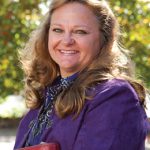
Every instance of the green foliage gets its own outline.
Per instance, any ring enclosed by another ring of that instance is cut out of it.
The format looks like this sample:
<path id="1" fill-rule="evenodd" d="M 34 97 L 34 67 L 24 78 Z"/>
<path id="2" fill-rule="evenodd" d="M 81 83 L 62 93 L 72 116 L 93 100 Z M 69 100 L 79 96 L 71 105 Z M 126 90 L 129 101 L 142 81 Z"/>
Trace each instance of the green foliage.
<path id="1" fill-rule="evenodd" d="M 17 93 L 21 90 L 22 86 L 23 73 L 22 72 L 19 66 L 19 60 L 18 62 L 17 52 L 19 48 L 23 46 L 24 42 L 27 40 L 30 33 L 37 25 L 38 21 L 41 16 L 41 11 L 39 8 L 39 3 L 41 3 L 41 0 L 35 0 L 37 1 L 31 0 L 17 0 L 1 0 L 0 3 L 2 7 L 1 6 L 0 13 L 0 27 L 1 25 L 0 32 L 0 83 L 0 96 L 2 97 L 6 96 L 10 94 Z"/>
<path id="2" fill-rule="evenodd" d="M 123 38 L 122 42 L 125 47 L 131 51 L 133 60 L 136 64 L 136 72 L 137 76 L 141 78 L 145 81 L 146 85 L 150 88 L 150 33 L 150 1 L 148 0 L 131 0 L 133 1 L 128 0 L 124 1 L 125 0 L 111 0 L 110 4 L 111 4 L 114 11 L 117 17 L 121 26 L 121 30 L 123 34 Z"/>
<path id="3" fill-rule="evenodd" d="M 2 6 L 0 10 L 0 43 L 0 97 L 4 97 L 10 94 L 17 93 L 22 89 L 22 85 L 23 74 L 19 66 L 19 63 L 17 55 L 17 50 L 24 45 L 28 38 L 30 33 L 37 25 L 39 20 L 42 16 L 41 10 L 38 4 L 44 3 L 45 5 L 49 1 L 43 0 L 0 0 L 0 6 Z M 147 85 L 150 87 L 150 27 L 150 0 L 111 0 L 109 5 L 112 5 L 113 10 L 118 18 L 124 38 L 123 38 L 122 42 L 125 46 L 127 48 L 133 53 L 132 57 L 136 63 L 137 69 L 137 74 L 141 74 Z"/>

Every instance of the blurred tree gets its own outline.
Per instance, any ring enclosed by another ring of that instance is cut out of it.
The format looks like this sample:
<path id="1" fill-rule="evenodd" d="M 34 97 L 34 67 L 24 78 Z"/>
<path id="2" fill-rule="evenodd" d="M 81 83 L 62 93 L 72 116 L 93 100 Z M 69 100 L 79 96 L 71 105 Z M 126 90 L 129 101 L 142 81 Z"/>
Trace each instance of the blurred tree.
<path id="1" fill-rule="evenodd" d="M 21 90 L 22 86 L 22 81 L 23 77 L 22 76 L 23 74 L 19 66 L 19 64 L 17 56 L 17 51 L 23 44 L 28 38 L 30 32 L 37 26 L 39 18 L 41 17 L 41 11 L 40 6 L 39 8 L 41 2 L 46 2 L 46 0 L 16 0 L 1 0 L 0 3 L 1 7 L 0 12 L 0 60 L 0 97 L 2 97 L 6 96 L 10 94 L 17 93 Z"/>
<path id="2" fill-rule="evenodd" d="M 141 78 L 146 84 L 150 89 L 150 0 L 129 0 L 123 1 L 125 0 L 111 0 L 110 3 L 118 19 L 121 26 L 121 29 L 123 36 L 122 42 L 125 47 L 131 51 L 133 60 L 136 64 L 136 71 L 137 77 Z"/>
<path id="3" fill-rule="evenodd" d="M 18 92 L 22 89 L 22 83 L 23 75 L 21 69 L 19 68 L 19 64 L 17 56 L 17 51 L 26 41 L 31 31 L 37 26 L 42 15 L 41 11 L 41 7 L 45 6 L 49 1 L 45 0 L 0 0 L 0 6 L 2 6 L 0 10 L 0 43 L 0 97 L 2 97 Z M 108 0 L 120 22 L 123 35 L 122 43 L 134 54 L 132 56 L 137 66 L 137 71 L 136 69 L 137 74 L 141 74 L 147 85 L 150 87 L 150 27 L 150 0 L 125 0 L 127 1 L 121 0 Z"/>

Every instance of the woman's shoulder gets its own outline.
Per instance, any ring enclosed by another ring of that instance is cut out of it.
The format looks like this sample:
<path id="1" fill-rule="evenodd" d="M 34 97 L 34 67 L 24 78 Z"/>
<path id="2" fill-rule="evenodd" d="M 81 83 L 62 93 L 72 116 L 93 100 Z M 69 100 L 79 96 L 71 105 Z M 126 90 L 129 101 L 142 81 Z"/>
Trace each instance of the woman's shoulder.
<path id="1" fill-rule="evenodd" d="M 126 80 L 125 79 L 121 79 L 113 78 L 115 79 L 110 79 L 103 82 L 99 84 L 98 84 L 97 88 L 101 86 L 112 88 L 113 87 L 130 87 L 130 83 Z"/>
<path id="2" fill-rule="evenodd" d="M 111 103 L 115 102 L 116 103 L 130 102 L 139 103 L 139 101 L 140 101 L 136 92 L 129 82 L 127 80 L 119 79 L 112 79 L 108 80 L 96 85 L 95 87 L 91 88 L 90 92 L 87 94 L 92 95 L 93 102 L 91 103 L 96 104 L 101 104 L 105 102 L 109 102 Z"/>
<path id="3" fill-rule="evenodd" d="M 128 91 L 130 94 L 130 92 L 134 94 L 135 96 L 137 95 L 136 92 L 132 86 L 129 82 L 129 81 L 122 79 L 118 79 L 114 78 L 114 79 L 107 80 L 101 83 L 96 85 L 93 89 L 95 90 L 96 95 L 101 93 L 110 92 L 110 93 L 113 92 L 111 93 L 115 92 Z"/>
<path id="4" fill-rule="evenodd" d="M 31 109 L 29 110 L 28 110 L 26 114 L 25 114 L 20 122 L 20 126 L 24 126 L 26 123 L 27 127 L 34 118 L 35 120 L 35 118 L 37 115 L 39 111 L 39 109 Z"/>
<path id="5" fill-rule="evenodd" d="M 117 79 L 110 79 L 112 80 L 108 80 L 96 86 L 94 90 L 91 92 L 94 93 L 94 94 L 91 101 L 88 102 L 88 105 L 89 111 L 98 109 L 97 110 L 101 111 L 101 109 L 105 110 L 105 111 L 109 111 L 109 109 L 111 109 L 115 111 L 117 111 L 117 109 L 126 111 L 132 108 L 134 110 L 138 110 L 141 114 L 145 116 L 145 113 L 143 108 L 141 105 L 140 100 L 136 92 L 129 82 L 127 80 Z M 102 108 L 100 109 L 98 108 Z"/>

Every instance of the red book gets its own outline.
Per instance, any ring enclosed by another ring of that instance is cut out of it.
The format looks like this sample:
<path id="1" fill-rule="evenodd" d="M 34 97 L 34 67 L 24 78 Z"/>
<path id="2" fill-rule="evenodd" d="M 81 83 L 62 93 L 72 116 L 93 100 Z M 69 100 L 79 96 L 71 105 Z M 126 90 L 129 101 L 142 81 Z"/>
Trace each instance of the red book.
<path id="1" fill-rule="evenodd" d="M 55 143 L 45 143 L 37 145 L 21 148 L 16 150 L 60 150 L 59 145 Z"/>

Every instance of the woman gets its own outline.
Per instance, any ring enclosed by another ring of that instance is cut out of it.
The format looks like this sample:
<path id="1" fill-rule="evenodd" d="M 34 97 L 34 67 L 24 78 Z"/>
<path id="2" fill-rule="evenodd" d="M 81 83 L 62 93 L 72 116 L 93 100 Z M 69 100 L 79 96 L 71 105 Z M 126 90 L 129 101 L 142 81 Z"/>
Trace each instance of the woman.
<path id="1" fill-rule="evenodd" d="M 146 121 L 146 116 L 143 107 L 145 96 L 144 88 L 134 80 L 130 62 L 123 49 L 120 48 L 118 43 L 119 33 L 119 26 L 115 17 L 108 5 L 104 1 L 92 0 L 52 0 L 48 14 L 44 22 L 32 35 L 24 50 L 21 53 L 21 60 L 26 77 L 25 86 L 26 103 L 30 110 L 20 123 L 14 149 L 40 144 L 41 142 L 52 143 L 59 143 L 61 150 L 144 150 L 144 142 L 147 130 Z"/>

